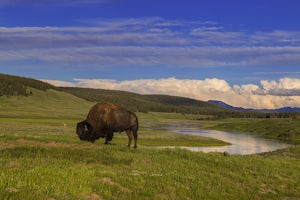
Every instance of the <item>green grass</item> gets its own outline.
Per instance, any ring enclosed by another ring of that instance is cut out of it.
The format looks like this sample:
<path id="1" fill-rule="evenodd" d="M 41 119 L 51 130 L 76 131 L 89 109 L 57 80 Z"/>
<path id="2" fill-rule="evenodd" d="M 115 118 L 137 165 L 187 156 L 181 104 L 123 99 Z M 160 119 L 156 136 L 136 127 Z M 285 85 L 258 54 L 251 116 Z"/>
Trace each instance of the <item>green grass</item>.
<path id="1" fill-rule="evenodd" d="M 79 140 L 75 133 L 75 127 L 77 122 L 84 119 L 90 107 L 94 104 L 72 96 L 51 90 L 45 92 L 35 91 L 31 97 L 0 97 L 0 199 L 23 199 L 27 200 L 50 199 L 139 199 L 300 199 L 300 145 L 278 151 L 256 155 L 240 156 L 225 156 L 220 153 L 209 153 L 193 152 L 181 149 L 158 149 L 151 146 L 182 146 L 225 145 L 222 141 L 214 140 L 209 138 L 171 133 L 163 129 L 153 129 L 157 124 L 167 122 L 189 122 L 199 123 L 199 126 L 211 128 L 217 125 L 219 128 L 228 129 L 232 128 L 248 130 L 253 126 L 259 131 L 264 127 L 263 122 L 255 120 L 232 119 L 218 122 L 208 121 L 195 121 L 199 116 L 164 113 L 138 113 L 140 125 L 138 149 L 126 148 L 127 141 L 126 133 L 116 134 L 111 145 L 103 145 L 103 139 L 93 143 L 89 143 Z M 277 132 L 287 129 L 286 125 L 293 130 L 297 130 L 297 120 L 293 122 L 283 121 L 271 121 L 270 124 L 277 125 Z"/>
<path id="2" fill-rule="evenodd" d="M 46 142 L 54 142 L 77 143 L 80 141 L 75 133 L 76 125 L 77 121 L 73 120 L 49 119 L 50 120 L 42 119 L 23 119 L 1 118 L 0 121 L 0 140 L 5 141 L 27 140 L 33 141 Z M 146 130 L 141 127 L 139 131 L 138 140 L 138 145 L 145 146 L 218 146 L 227 145 L 230 144 L 213 138 L 191 135 L 186 135 L 175 133 L 170 132 L 162 130 Z M 112 141 L 112 145 L 125 145 L 129 142 L 126 134 L 124 132 L 120 134 L 116 132 Z M 95 142 L 100 145 L 103 145 L 105 139 L 100 139 Z"/>
<path id="3" fill-rule="evenodd" d="M 0 130 L 0 138 L 8 140 L 12 140 L 23 139 L 39 141 L 57 141 L 72 142 L 78 138 L 74 135 L 76 123 L 86 118 L 87 113 L 94 103 L 86 101 L 71 95 L 53 90 L 41 91 L 30 88 L 34 93 L 28 97 L 19 96 L 7 97 L 0 97 L 0 121 L 1 125 Z M 227 145 L 229 144 L 215 139 L 198 136 L 188 136 L 169 132 L 162 130 L 151 131 L 140 129 L 139 134 L 139 144 L 147 146 L 213 146 Z M 187 117 L 192 115 L 186 115 L 170 113 L 138 113 L 140 127 L 145 127 L 149 126 L 146 122 L 162 122 L 178 120 L 187 120 Z M 127 137 L 124 133 L 120 135 L 115 133 L 114 144 L 127 144 Z"/>
<path id="4" fill-rule="evenodd" d="M 225 157 L 221 154 L 213 153 L 209 154 L 201 153 L 195 153 L 179 149 L 167 149 L 163 150 L 142 148 L 134 149 L 129 149 L 122 146 L 99 146 L 95 144 L 87 145 L 76 144 L 72 146 L 58 145 L 39 146 L 25 144 L 10 148 L 0 150 L 0 196 L 5 199 L 92 199 L 92 197 L 100 199 L 290 199 L 300 198 L 300 186 L 298 177 L 300 176 L 300 146 L 274 153 L 250 156 L 233 156 Z"/>
<path id="5" fill-rule="evenodd" d="M 142 124 L 144 128 L 140 132 L 139 148 L 135 149 L 126 149 L 127 139 L 125 133 L 115 135 L 112 145 L 104 145 L 102 139 L 93 144 L 81 141 L 74 134 L 75 120 L 67 121 L 64 127 L 62 119 L 23 119 L 1 118 L 0 129 L 0 198 L 5 199 L 138 199 L 293 199 L 300 198 L 300 184 L 298 178 L 300 174 L 300 146 L 295 147 L 275 152 L 248 156 L 224 156 L 220 153 L 210 153 L 192 152 L 180 149 L 167 149 L 145 148 L 152 142 L 157 147 L 160 141 L 165 146 L 168 140 L 175 141 L 180 135 L 169 133 L 163 130 L 152 130 L 146 129 L 149 124 Z M 142 114 L 141 118 L 150 119 L 155 115 L 158 122 L 176 120 L 170 114 L 159 119 L 157 114 Z M 193 141 L 192 137 L 186 136 L 188 143 Z"/>
<path id="6" fill-rule="evenodd" d="M 61 92 L 56 91 L 51 89 L 46 91 L 42 91 L 31 88 L 30 89 L 33 93 L 32 95 L 27 97 L 23 96 L 14 96 L 10 97 L 2 96 L 0 98 L 0 118 L 20 118 L 29 119 L 31 118 L 40 119 L 44 118 L 49 119 L 53 118 L 54 119 L 63 119 L 67 120 L 72 119 L 78 119 L 86 117 L 88 111 L 94 103 L 86 101 L 77 97 Z"/>

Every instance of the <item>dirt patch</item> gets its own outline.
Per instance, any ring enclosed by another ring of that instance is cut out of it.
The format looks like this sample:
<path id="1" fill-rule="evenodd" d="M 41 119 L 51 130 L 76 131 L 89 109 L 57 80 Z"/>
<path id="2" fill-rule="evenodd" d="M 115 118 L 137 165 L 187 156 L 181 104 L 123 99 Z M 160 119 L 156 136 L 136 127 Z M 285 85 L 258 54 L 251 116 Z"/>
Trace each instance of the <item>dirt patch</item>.
<path id="1" fill-rule="evenodd" d="M 123 186 L 113 181 L 112 180 L 112 179 L 108 177 L 104 177 L 101 179 L 99 179 L 97 180 L 103 182 L 112 186 L 116 186 L 117 187 L 123 192 L 131 192 L 131 190 L 126 187 Z"/>
<path id="2" fill-rule="evenodd" d="M 102 199 L 98 194 L 94 193 L 90 194 L 92 195 L 85 195 L 84 199 L 85 197 L 85 200 L 102 200 Z"/>
<path id="3" fill-rule="evenodd" d="M 18 169 L 20 165 L 19 161 L 15 160 L 16 161 L 11 161 L 6 163 L 4 166 L 7 168 L 12 169 L 10 170 L 17 169 Z"/>
<path id="4" fill-rule="evenodd" d="M 13 148 L 17 145 L 15 145 L 10 143 L 0 143 L 0 150 L 4 149 Z"/>
<path id="5" fill-rule="evenodd" d="M 36 147 L 60 147 L 73 148 L 71 149 L 78 148 L 99 149 L 103 148 L 102 146 L 98 146 L 89 144 L 77 144 L 73 143 L 57 142 L 42 142 L 29 140 L 23 139 L 19 139 L 15 141 L 0 142 L 0 150 L 5 149 L 9 149 L 23 146 Z"/>
<path id="6" fill-rule="evenodd" d="M 262 194 L 266 194 L 270 193 L 273 194 L 277 194 L 277 192 L 269 188 L 268 187 L 266 184 L 262 184 L 260 189 L 260 193 Z"/>

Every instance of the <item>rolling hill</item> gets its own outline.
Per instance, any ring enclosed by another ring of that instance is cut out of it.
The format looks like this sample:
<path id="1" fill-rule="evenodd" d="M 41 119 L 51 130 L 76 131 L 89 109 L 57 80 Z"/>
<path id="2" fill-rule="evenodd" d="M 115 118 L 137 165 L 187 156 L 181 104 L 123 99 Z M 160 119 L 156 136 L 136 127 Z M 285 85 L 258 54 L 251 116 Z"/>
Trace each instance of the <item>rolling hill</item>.
<path id="1" fill-rule="evenodd" d="M 86 117 L 88 111 L 94 103 L 90 102 L 67 93 L 61 92 L 53 89 L 49 89 L 45 91 L 40 90 L 33 88 L 27 87 L 31 91 L 31 95 L 27 96 L 0 96 L 0 118 L 19 118 L 28 119 L 32 118 L 41 119 L 47 118 L 48 119 L 54 118 L 77 119 L 82 119 Z"/>
<path id="2" fill-rule="evenodd" d="M 136 112 L 173 112 L 187 114 L 196 114 L 207 115 L 216 118 L 239 117 L 257 117 L 261 118 L 270 117 L 289 117 L 289 115 L 285 115 L 262 113 L 246 110 L 236 110 L 224 107 L 221 105 L 215 105 L 214 102 L 206 102 L 188 98 L 165 95 L 144 95 L 123 91 L 85 88 L 65 87 L 56 87 L 47 83 L 34 79 L 8 75 L 4 74 L 0 74 L 0 107 L 3 111 L 8 106 L 14 106 L 14 114 L 22 114 L 21 110 L 25 107 L 33 113 L 37 109 L 44 109 L 45 111 L 50 113 L 56 111 L 55 114 L 67 115 L 69 109 L 78 110 L 78 116 L 80 113 L 84 113 L 96 102 L 110 102 L 118 104 Z"/>
<path id="3" fill-rule="evenodd" d="M 32 105 L 32 110 L 37 109 L 46 108 L 52 110 L 59 109 L 63 104 L 67 106 L 76 108 L 80 107 L 84 104 L 91 104 L 97 102 L 109 102 L 116 103 L 134 111 L 145 112 L 167 112 L 188 113 L 201 114 L 214 115 L 217 113 L 226 113 L 233 112 L 226 109 L 210 103 L 187 98 L 164 95 L 143 95 L 129 92 L 99 89 L 63 87 L 56 87 L 47 83 L 34 79 L 8 75 L 4 74 L 0 74 L 0 96 L 2 96 L 0 100 L 1 105 L 8 104 L 13 105 L 16 109 L 21 105 Z M 61 105 L 57 107 L 58 103 Z"/>
<path id="4" fill-rule="evenodd" d="M 45 118 L 49 119 L 58 117 L 68 119 L 70 118 L 75 119 L 80 119 L 86 117 L 87 112 L 94 103 L 95 102 L 90 102 L 70 94 L 56 90 L 56 87 L 47 83 L 38 80 L 2 74 L 0 74 L 0 91 L 5 91 L 2 93 L 0 93 L 0 118 L 22 118 L 26 119 L 33 118 L 38 118 L 40 119 Z"/>
<path id="5" fill-rule="evenodd" d="M 210 103 L 187 98 L 181 97 L 172 96 L 164 95 L 143 95 L 129 92 L 121 91 L 98 89 L 65 87 L 61 87 L 57 90 L 72 94 L 76 96 L 89 101 L 98 102 L 111 102 L 119 104 L 127 108 L 135 111 L 144 112 L 173 112 L 184 113 L 205 114 L 212 115 L 216 113 L 223 112 L 232 112 L 227 109 L 220 107 Z"/>
<path id="6" fill-rule="evenodd" d="M 30 90 L 27 90 L 28 86 L 29 87 L 44 91 L 48 89 L 52 89 L 56 88 L 53 85 L 37 80 L 29 78 L 15 76 L 4 74 L 0 74 L 0 96 L 6 95 L 7 96 L 12 96 L 16 95 L 25 96 L 30 95 Z"/>

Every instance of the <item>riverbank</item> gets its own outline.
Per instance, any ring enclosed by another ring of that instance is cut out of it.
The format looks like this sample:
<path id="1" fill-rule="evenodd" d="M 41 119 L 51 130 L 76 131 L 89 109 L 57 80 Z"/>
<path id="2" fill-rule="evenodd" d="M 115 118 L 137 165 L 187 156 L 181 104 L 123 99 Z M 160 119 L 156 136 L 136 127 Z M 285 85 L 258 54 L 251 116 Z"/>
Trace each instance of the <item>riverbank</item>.
<path id="1" fill-rule="evenodd" d="M 185 123 L 183 122 L 193 123 L 193 126 L 198 127 L 200 129 L 215 130 L 237 132 L 241 132 L 259 135 L 265 138 L 277 140 L 281 142 L 298 145 L 300 142 L 300 118 L 249 118 L 231 118 L 215 120 L 198 120 L 201 119 L 205 119 L 207 116 L 189 114 L 169 113 L 138 113 L 141 120 L 154 122 L 161 123 Z"/>
<path id="2" fill-rule="evenodd" d="M 224 119 L 216 122 L 216 124 L 211 124 L 205 127 L 210 129 L 219 130 L 233 131 L 246 132 L 260 135 L 266 138 L 269 138 L 292 144 L 300 145 L 300 119 L 298 118 L 294 119 L 290 118 L 279 118 L 259 119 L 255 118 L 251 119 L 237 118 L 230 118 L 228 119 Z"/>

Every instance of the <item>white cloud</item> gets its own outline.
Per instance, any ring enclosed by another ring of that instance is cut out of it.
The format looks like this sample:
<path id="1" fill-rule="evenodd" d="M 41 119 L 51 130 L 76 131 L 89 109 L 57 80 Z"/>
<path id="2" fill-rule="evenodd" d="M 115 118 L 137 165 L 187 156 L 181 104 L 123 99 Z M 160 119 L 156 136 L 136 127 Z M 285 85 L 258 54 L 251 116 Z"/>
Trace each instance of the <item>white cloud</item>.
<path id="1" fill-rule="evenodd" d="M 288 106 L 295 106 L 300 107 L 300 95 L 294 95 L 293 91 L 297 90 L 300 91 L 300 79 L 283 78 L 278 81 L 271 81 L 261 80 L 261 86 L 252 84 L 242 85 L 235 85 L 232 87 L 224 80 L 215 78 L 200 80 L 168 78 L 164 79 L 146 79 L 121 81 L 102 79 L 74 79 L 74 82 L 66 82 L 47 80 L 43 80 L 57 86 L 97 88 L 115 90 L 120 90 L 129 91 L 142 94 L 165 94 L 177 96 L 181 96 L 206 101 L 214 99 L 223 101 L 232 105 L 247 108 L 278 108 Z M 279 95 L 275 94 L 273 89 L 280 89 L 282 93 Z M 281 94 L 285 92 L 285 96 Z"/>
<path id="2" fill-rule="evenodd" d="M 69 82 L 65 81 L 57 80 L 50 80 L 44 79 L 41 81 L 47 82 L 55 86 L 70 87 L 75 87 L 76 85 L 76 83 Z M 91 88 L 93 88 L 92 85 Z"/>
<path id="3" fill-rule="evenodd" d="M 271 89 L 289 89 L 287 90 L 292 89 L 300 89 L 300 81 L 299 79 L 291 78 L 283 78 L 278 81 L 280 82 L 276 82 L 272 81 L 268 83 L 271 83 Z M 263 83 L 266 84 L 266 81 Z"/>
<path id="4" fill-rule="evenodd" d="M 291 78 L 283 78 L 278 81 L 279 82 L 273 81 L 269 81 L 265 80 L 261 81 L 262 87 L 263 85 L 264 90 L 268 91 L 268 95 L 269 94 L 280 96 L 300 96 L 300 81 L 299 79 Z"/>
<path id="5" fill-rule="evenodd" d="M 215 67 L 238 66 L 265 65 L 269 65 L 290 64 L 300 63 L 300 47 L 282 47 L 279 49 L 276 47 L 263 48 L 233 47 L 171 47 L 149 46 L 140 47 L 138 46 L 100 46 L 82 47 L 77 47 L 46 48 L 18 49 L 8 49 L 0 50 L 0 62 L 38 60 L 50 63 L 59 63 L 87 65 L 95 64 L 99 66 L 127 66 L 131 65 L 136 66 L 160 66 L 183 67 Z M 284 53 L 289 53 L 289 56 Z"/>
<path id="6" fill-rule="evenodd" d="M 98 19 L 81 22 L 86 26 L 62 27 L 0 27 L 0 62 L 29 61 L 36 60 L 50 63 L 77 64 L 88 64 L 95 63 L 102 66 L 126 66 L 130 65 L 141 66 L 210 67 L 239 66 L 252 66 L 300 64 L 300 32 L 279 31 L 248 33 L 240 31 L 226 31 L 226 28 L 214 23 L 195 21 L 168 20 L 157 17 L 152 18 L 124 19 Z"/>

